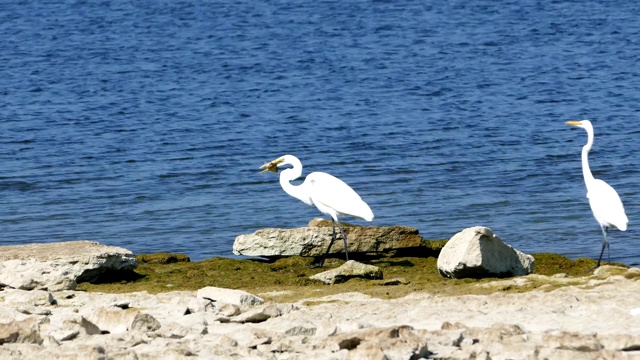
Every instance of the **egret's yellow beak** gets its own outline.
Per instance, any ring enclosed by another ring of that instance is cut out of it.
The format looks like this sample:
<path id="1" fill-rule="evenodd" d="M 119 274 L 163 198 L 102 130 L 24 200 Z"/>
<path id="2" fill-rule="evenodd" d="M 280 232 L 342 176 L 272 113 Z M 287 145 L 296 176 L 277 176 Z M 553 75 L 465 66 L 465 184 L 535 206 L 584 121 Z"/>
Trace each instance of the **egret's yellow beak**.
<path id="1" fill-rule="evenodd" d="M 278 164 L 285 160 L 283 158 L 279 158 L 269 162 L 268 162 L 264 164 L 259 168 L 261 169 L 265 169 L 260 172 L 264 173 L 268 171 L 273 171 L 271 172 L 277 173 L 278 171 Z"/>
<path id="2" fill-rule="evenodd" d="M 579 126 L 582 124 L 578 121 L 567 121 L 566 124 L 568 125 L 575 126 Z"/>

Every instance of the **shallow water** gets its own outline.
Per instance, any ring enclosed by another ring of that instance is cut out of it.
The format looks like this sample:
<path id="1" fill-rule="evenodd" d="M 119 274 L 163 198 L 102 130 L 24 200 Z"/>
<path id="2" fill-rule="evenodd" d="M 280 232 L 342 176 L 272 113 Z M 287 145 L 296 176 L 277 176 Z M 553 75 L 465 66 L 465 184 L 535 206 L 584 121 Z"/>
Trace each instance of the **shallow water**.
<path id="1" fill-rule="evenodd" d="M 611 231 L 611 260 L 640 265 L 640 242 L 634 230 L 637 217 L 639 107 L 640 7 L 633 1 L 576 3 L 567 1 L 499 3 L 475 0 L 426 5 L 416 2 L 364 1 L 167 2 L 118 0 L 109 2 L 55 2 L 21 1 L 0 3 L 0 181 L 2 244 L 88 239 L 127 248 L 135 252 L 183 252 L 195 260 L 230 255 L 235 236 L 265 227 L 301 227 L 320 213 L 283 193 L 274 174 L 259 174 L 259 165 L 289 152 L 301 158 L 307 172 L 326 171 L 345 180 L 369 203 L 376 216 L 373 225 L 413 225 L 428 239 L 448 238 L 467 226 L 487 225 L 505 241 L 525 252 L 555 252 L 574 257 L 598 257 L 602 236 L 586 200 L 579 155 L 587 134 L 564 124 L 565 120 L 591 118 L 597 133 L 590 163 L 595 176 L 608 181 L 622 197 L 630 222 L 628 232 Z"/>

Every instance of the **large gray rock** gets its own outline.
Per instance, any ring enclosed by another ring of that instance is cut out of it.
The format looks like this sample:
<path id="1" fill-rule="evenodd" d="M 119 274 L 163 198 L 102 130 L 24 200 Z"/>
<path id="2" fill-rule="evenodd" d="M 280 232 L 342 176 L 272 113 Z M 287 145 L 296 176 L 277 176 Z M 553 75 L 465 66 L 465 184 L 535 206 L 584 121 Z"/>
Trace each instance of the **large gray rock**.
<path id="1" fill-rule="evenodd" d="M 7 286 L 19 289 L 29 290 L 34 289 L 47 289 L 52 291 L 67 290 L 73 290 L 79 282 L 92 281 L 104 273 L 110 271 L 134 270 L 138 265 L 134 256 L 129 250 L 118 247 L 103 245 L 96 242 L 86 241 L 71 241 L 45 244 L 36 244 L 0 247 L 0 286 Z"/>
<path id="2" fill-rule="evenodd" d="M 442 276 L 453 278 L 470 278 L 520 276 L 532 273 L 534 268 L 534 258 L 517 250 L 506 244 L 487 227 L 475 226 L 464 230 L 454 235 L 442 249 L 437 261 L 438 270 Z"/>
<path id="3" fill-rule="evenodd" d="M 308 227 L 290 229 L 268 228 L 259 230 L 252 234 L 245 234 L 237 236 L 233 245 L 233 254 L 240 255 L 266 257 L 297 256 L 318 257 L 324 254 L 331 240 L 332 234 L 331 222 L 318 218 L 311 221 Z M 349 253 L 383 253 L 405 249 L 424 249 L 425 240 L 419 234 L 418 230 L 414 228 L 401 226 L 393 226 L 389 227 L 342 225 L 347 235 Z M 338 238 L 331 248 L 330 254 L 344 254 L 344 247 L 342 238 L 337 227 Z"/>

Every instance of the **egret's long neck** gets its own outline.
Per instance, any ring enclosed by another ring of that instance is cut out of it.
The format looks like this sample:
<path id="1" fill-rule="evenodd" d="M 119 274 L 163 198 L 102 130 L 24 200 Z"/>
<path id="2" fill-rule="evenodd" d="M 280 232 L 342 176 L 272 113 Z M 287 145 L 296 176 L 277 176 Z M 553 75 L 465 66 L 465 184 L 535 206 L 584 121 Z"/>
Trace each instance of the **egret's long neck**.
<path id="1" fill-rule="evenodd" d="M 593 144 L 594 136 L 592 132 L 588 130 L 588 139 L 587 144 L 583 147 L 582 152 L 582 166 L 583 176 L 586 184 L 589 184 L 590 180 L 594 180 L 594 177 L 591 172 L 588 159 L 588 154 Z"/>
<path id="2" fill-rule="evenodd" d="M 290 183 L 293 179 L 294 180 L 298 178 L 302 175 L 302 165 L 298 160 L 297 163 L 292 162 L 293 168 L 287 169 L 281 172 L 279 180 L 281 186 L 285 192 L 291 196 L 296 198 L 300 200 L 309 205 L 313 205 L 303 185 L 299 185 L 297 186 Z"/>

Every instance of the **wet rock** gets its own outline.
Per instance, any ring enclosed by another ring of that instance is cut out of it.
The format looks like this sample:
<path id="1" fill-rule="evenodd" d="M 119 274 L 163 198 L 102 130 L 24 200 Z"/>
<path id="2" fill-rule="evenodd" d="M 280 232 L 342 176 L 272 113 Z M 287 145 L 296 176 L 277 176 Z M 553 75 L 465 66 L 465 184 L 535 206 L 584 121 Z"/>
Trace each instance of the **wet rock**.
<path id="1" fill-rule="evenodd" d="M 534 268 L 534 260 L 532 256 L 523 253 L 506 244 L 487 227 L 476 226 L 464 230 L 454 235 L 442 249 L 437 261 L 438 270 L 443 277 L 458 278 L 507 277 L 520 276 L 532 273 Z"/>
<path id="2" fill-rule="evenodd" d="M 51 291 L 74 290 L 78 282 L 93 281 L 106 272 L 132 270 L 138 266 L 132 253 L 128 250 L 117 247 L 102 245 L 96 242 L 86 241 L 71 241 L 46 244 L 36 244 L 0 247 L 0 285 L 26 290 L 37 289 L 47 289 Z"/>
<path id="3" fill-rule="evenodd" d="M 382 279 L 383 275 L 382 270 L 376 266 L 359 263 L 353 260 L 349 260 L 339 267 L 310 276 L 310 279 L 322 281 L 324 283 L 330 285 L 344 282 L 352 278 L 378 279 Z"/>

